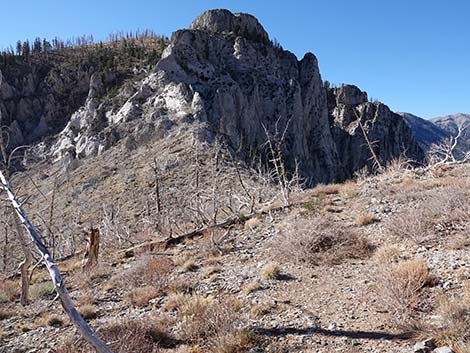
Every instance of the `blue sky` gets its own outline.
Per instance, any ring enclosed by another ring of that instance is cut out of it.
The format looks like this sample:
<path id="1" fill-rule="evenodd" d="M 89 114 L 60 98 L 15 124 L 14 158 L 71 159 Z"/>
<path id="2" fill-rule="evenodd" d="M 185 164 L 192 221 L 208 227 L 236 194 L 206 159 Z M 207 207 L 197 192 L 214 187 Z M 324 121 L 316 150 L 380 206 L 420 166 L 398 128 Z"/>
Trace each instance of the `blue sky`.
<path id="1" fill-rule="evenodd" d="M 83 34 L 92 34 L 97 38 L 105 38 L 111 32 L 120 30 L 124 31 L 149 28 L 159 33 L 169 35 L 176 29 L 187 27 L 194 17 L 205 10 L 213 8 L 227 8 L 235 12 L 247 12 L 257 16 L 272 38 L 276 38 L 284 48 L 293 52 L 300 58 L 309 50 L 318 57 L 323 79 L 336 83 L 353 83 L 369 93 L 369 97 L 378 99 L 389 105 L 393 110 L 410 112 L 425 118 L 459 112 L 470 113 L 470 1 L 466 0 L 333 0 L 290 0 L 234 0 L 230 1 L 214 0 L 94 0 L 69 1 L 61 0 L 34 0 L 12 1 L 0 0 L 0 6 L 3 15 L 0 24 L 0 48 L 15 44 L 16 40 L 37 37 L 51 38 L 58 36 L 64 39 Z"/>

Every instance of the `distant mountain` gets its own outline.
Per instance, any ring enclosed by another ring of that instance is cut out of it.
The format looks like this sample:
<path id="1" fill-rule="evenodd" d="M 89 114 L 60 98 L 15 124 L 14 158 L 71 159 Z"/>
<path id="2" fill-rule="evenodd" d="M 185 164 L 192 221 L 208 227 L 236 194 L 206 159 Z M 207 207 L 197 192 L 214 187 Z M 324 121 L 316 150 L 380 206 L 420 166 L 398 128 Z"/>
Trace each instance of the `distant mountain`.
<path id="1" fill-rule="evenodd" d="M 458 132 L 458 126 L 463 126 L 464 130 L 461 135 L 459 139 L 458 148 L 462 151 L 470 151 L 470 114 L 458 113 L 454 114 L 430 119 L 431 122 L 452 136 L 456 136 Z"/>
<path id="2" fill-rule="evenodd" d="M 407 124 L 412 130 L 418 142 L 424 150 L 428 150 L 431 145 L 439 142 L 443 140 L 443 139 L 452 135 L 450 131 L 436 124 L 429 120 L 424 119 L 409 113 L 400 112 L 399 115 L 401 115 Z"/>

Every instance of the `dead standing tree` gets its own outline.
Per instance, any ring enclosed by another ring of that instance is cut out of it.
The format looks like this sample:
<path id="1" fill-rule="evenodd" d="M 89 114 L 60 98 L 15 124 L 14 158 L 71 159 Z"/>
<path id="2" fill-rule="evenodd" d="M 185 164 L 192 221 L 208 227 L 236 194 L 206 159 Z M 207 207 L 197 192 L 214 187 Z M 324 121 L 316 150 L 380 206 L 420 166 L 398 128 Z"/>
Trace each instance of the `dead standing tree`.
<path id="1" fill-rule="evenodd" d="M 12 191 L 3 172 L 0 169 L 0 180 L 2 188 L 7 194 L 9 200 L 21 223 L 25 228 L 30 236 L 32 242 L 40 253 L 54 285 L 56 291 L 61 302 L 62 307 L 82 337 L 99 353 L 113 353 L 103 340 L 99 338 L 77 311 L 69 295 L 57 266 L 54 260 L 46 247 L 42 241 L 40 236 L 26 215 L 16 197 Z"/>
<path id="2" fill-rule="evenodd" d="M 266 126 L 262 124 L 267 140 L 265 143 L 268 148 L 268 155 L 269 161 L 272 165 L 273 169 L 270 173 L 274 174 L 274 178 L 277 182 L 280 188 L 282 198 L 285 207 L 290 206 L 290 195 L 294 188 L 300 188 L 300 180 L 298 170 L 298 162 L 295 163 L 295 170 L 292 176 L 290 176 L 287 170 L 283 153 L 284 143 L 285 145 L 288 130 L 291 122 L 291 118 L 287 121 L 284 129 L 281 133 L 279 126 L 281 119 L 281 115 L 277 120 L 274 127 L 274 132 L 272 135 Z"/>
<path id="3" fill-rule="evenodd" d="M 86 250 L 83 258 L 82 265 L 83 269 L 90 269 L 94 267 L 98 264 L 99 244 L 100 238 L 99 229 L 92 227 L 90 229 L 89 237 L 86 238 L 87 244 Z"/>
<path id="4" fill-rule="evenodd" d="M 384 171 L 384 167 L 383 167 L 379 157 L 374 149 L 374 145 L 378 142 L 376 141 L 372 141 L 370 140 L 367 132 L 363 124 L 362 123 L 361 118 L 355 109 L 353 111 L 357 120 L 357 121 L 362 133 L 367 146 L 371 154 L 370 161 L 371 159 L 373 163 L 373 167 L 381 173 Z"/>
<path id="5" fill-rule="evenodd" d="M 7 207 L 5 211 L 5 218 L 4 220 L 6 233 L 9 224 L 13 223 L 17 236 L 19 242 L 24 255 L 24 260 L 20 263 L 19 268 L 21 276 L 21 288 L 20 303 L 25 307 L 29 301 L 29 269 L 32 263 L 33 259 L 32 253 L 28 246 L 27 241 L 24 236 L 21 227 L 16 220 L 14 216 L 14 211 L 10 208 Z M 12 166 L 11 164 L 15 157 L 15 153 L 26 146 L 20 146 L 14 149 L 8 155 L 7 148 L 9 144 L 9 135 L 8 130 L 1 127 L 0 130 L 0 147 L 1 161 L 0 165 L 3 165 L 7 178 L 10 177 Z M 5 247 L 5 251 L 7 251 L 6 246 Z M 0 120 L 1 122 L 1 115 Z"/>
<path id="6" fill-rule="evenodd" d="M 451 136 L 445 139 L 440 143 L 435 144 L 431 145 L 428 153 L 429 157 L 429 164 L 431 168 L 436 168 L 447 165 L 453 165 L 465 163 L 470 161 L 470 151 L 462 151 L 459 145 L 460 139 L 465 131 L 470 127 L 470 123 L 461 123 L 457 125 L 457 133 L 455 136 Z"/>

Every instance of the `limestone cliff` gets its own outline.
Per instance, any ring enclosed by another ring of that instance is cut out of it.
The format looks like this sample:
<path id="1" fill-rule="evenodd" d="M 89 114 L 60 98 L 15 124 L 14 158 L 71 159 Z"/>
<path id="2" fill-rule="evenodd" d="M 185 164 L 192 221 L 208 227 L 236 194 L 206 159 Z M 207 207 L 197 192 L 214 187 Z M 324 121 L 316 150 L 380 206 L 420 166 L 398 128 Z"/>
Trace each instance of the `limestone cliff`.
<path id="1" fill-rule="evenodd" d="M 266 145 L 267 135 L 273 137 L 286 131 L 283 153 L 290 170 L 298 163 L 301 175 L 313 183 L 344 179 L 370 163 L 370 153 L 364 145 L 364 134 L 358 128 L 357 118 L 361 121 L 370 139 L 376 142 L 376 152 L 384 163 L 404 153 L 417 160 L 423 159 L 423 153 L 401 117 L 393 113 L 384 104 L 367 102 L 367 95 L 351 85 L 332 90 L 324 86 L 315 56 L 309 52 L 300 60 L 293 54 L 272 43 L 267 33 L 255 17 L 247 14 L 233 14 L 226 10 L 212 10 L 201 14 L 187 29 L 176 31 L 157 64 L 150 70 L 142 70 L 127 76 L 127 80 L 117 80 L 112 70 L 103 71 L 92 67 L 76 71 L 77 83 L 64 81 L 63 75 L 54 80 L 54 89 L 37 90 L 50 84 L 51 71 L 36 81 L 11 73 L 0 81 L 0 106 L 8 124 L 18 137 L 16 142 L 33 140 L 37 137 L 55 136 L 54 142 L 43 148 L 44 153 L 66 161 L 69 166 L 84 158 L 92 157 L 122 139 L 126 139 L 126 146 L 134 148 L 152 138 L 160 138 L 190 127 L 196 131 L 195 138 L 208 142 L 218 138 L 223 139 L 238 158 L 249 160 L 256 156 L 268 159 Z M 46 104 L 56 93 L 61 92 L 63 106 L 54 109 L 54 102 Z M 126 72 L 133 72 L 132 66 Z"/>

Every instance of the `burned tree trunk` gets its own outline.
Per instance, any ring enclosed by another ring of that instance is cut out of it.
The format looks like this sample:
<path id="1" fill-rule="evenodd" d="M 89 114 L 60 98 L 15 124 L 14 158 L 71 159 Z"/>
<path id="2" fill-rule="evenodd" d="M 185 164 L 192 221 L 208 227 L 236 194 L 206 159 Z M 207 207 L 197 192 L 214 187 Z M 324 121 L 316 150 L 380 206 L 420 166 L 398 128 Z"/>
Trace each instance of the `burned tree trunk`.
<path id="1" fill-rule="evenodd" d="M 29 220 L 9 186 L 4 174 L 0 170 L 0 181 L 3 188 L 6 192 L 14 210 L 18 217 L 30 236 L 32 241 L 40 253 L 52 280 L 64 310 L 82 337 L 99 353 L 113 353 L 103 340 L 99 338 L 77 311 L 69 295 L 57 266 L 48 250 L 45 246 L 35 228 Z"/>
<path id="2" fill-rule="evenodd" d="M 99 244 L 99 240 L 100 238 L 98 229 L 91 227 L 90 232 L 89 238 L 86 239 L 87 243 L 87 247 L 83 258 L 82 265 L 83 269 L 89 269 L 94 267 L 98 264 Z"/>
<path id="3" fill-rule="evenodd" d="M 21 226 L 13 219 L 15 223 L 17 235 L 20 242 L 21 247 L 24 254 L 25 258 L 20 264 L 21 282 L 21 290 L 20 301 L 21 305 L 26 306 L 29 301 L 29 286 L 30 284 L 29 269 L 32 263 L 33 257 L 30 249 L 28 246 L 27 241 L 23 235 Z"/>

